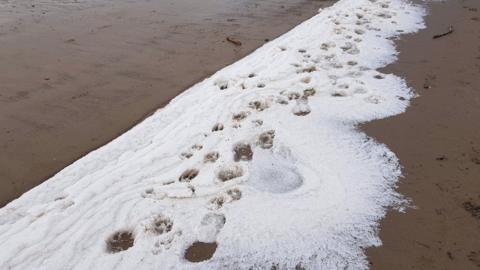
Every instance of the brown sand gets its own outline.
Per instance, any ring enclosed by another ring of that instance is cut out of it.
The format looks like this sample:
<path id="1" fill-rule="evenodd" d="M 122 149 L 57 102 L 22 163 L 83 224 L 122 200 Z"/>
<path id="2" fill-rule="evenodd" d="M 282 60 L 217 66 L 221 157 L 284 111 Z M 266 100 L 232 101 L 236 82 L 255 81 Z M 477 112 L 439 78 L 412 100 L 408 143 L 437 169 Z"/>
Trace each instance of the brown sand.
<path id="1" fill-rule="evenodd" d="M 199 262 L 211 259 L 213 256 L 217 248 L 217 243 L 215 242 L 213 243 L 195 242 L 185 251 L 185 259 L 186 259 L 191 262 Z"/>
<path id="2" fill-rule="evenodd" d="M 48 178 L 78 158 L 121 134 L 153 111 L 161 107 L 182 91 L 221 68 L 248 54 L 267 40 L 274 38 L 315 14 L 319 7 L 328 5 L 334 1 L 311 0 L 278 0 L 256 1 L 219 0 L 111 1 L 58 1 L 34 2 L 0 1 L 0 207 Z M 227 36 L 241 43 L 241 47 L 226 41 Z"/>
<path id="3" fill-rule="evenodd" d="M 406 113 L 387 119 L 370 123 L 362 127 L 367 133 L 388 146 L 399 157 L 405 176 L 400 182 L 399 191 L 413 200 L 416 209 L 408 209 L 406 213 L 390 212 L 382 223 L 380 235 L 384 245 L 379 248 L 368 249 L 368 254 L 374 269 L 480 269 L 480 20 L 480 0 L 451 0 L 444 3 L 438 2 L 427 5 L 430 14 L 427 18 L 427 29 L 417 34 L 403 38 L 398 42 L 400 52 L 399 61 L 388 67 L 386 71 L 405 77 L 410 85 L 420 94 Z M 434 40 L 432 36 L 447 31 L 449 25 L 453 25 L 455 30 L 453 34 Z"/>

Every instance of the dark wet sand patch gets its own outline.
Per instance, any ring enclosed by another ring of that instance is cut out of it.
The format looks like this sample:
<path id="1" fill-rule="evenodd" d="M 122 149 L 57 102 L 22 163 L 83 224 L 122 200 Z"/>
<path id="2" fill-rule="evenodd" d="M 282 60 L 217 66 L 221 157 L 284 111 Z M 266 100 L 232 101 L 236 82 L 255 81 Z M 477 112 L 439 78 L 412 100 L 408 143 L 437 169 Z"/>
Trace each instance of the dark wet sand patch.
<path id="1" fill-rule="evenodd" d="M 107 251 L 111 253 L 116 253 L 127 250 L 128 249 L 134 246 L 134 236 L 132 232 L 130 231 L 120 231 L 115 233 L 107 239 L 106 244 Z"/>
<path id="2" fill-rule="evenodd" d="M 215 242 L 213 243 L 195 242 L 188 248 L 187 249 L 185 253 L 185 259 L 191 262 L 200 262 L 208 260 L 212 258 L 217 248 L 217 243 Z"/>

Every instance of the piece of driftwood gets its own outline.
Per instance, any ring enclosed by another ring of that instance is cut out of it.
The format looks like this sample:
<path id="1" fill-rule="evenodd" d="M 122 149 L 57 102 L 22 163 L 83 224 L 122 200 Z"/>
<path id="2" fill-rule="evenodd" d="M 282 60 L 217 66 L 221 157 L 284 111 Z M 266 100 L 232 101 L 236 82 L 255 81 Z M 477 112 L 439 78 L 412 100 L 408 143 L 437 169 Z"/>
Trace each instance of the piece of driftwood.
<path id="1" fill-rule="evenodd" d="M 452 25 L 450 25 L 447 32 L 433 36 L 433 39 L 435 39 L 443 37 L 452 33 L 453 33 L 454 29 Z"/>
<path id="2" fill-rule="evenodd" d="M 242 44 L 241 42 L 230 37 L 227 37 L 226 40 L 231 43 L 237 46 L 241 46 Z"/>

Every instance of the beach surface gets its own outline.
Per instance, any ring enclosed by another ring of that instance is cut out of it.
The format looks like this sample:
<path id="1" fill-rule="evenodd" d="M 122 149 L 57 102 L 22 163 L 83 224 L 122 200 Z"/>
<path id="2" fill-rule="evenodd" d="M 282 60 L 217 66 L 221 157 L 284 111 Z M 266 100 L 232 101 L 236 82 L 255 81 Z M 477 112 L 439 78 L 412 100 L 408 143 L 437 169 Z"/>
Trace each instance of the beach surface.
<path id="1" fill-rule="evenodd" d="M 393 73 L 406 78 L 408 85 L 414 88 L 419 97 L 413 99 L 406 113 L 364 125 L 362 129 L 370 136 L 387 145 L 400 159 L 404 176 L 399 183 L 398 191 L 409 198 L 413 207 L 402 213 L 395 211 L 389 213 L 379 229 L 383 245 L 368 251 L 372 269 L 480 269 L 480 181 L 480 2 L 474 0 L 454 1 L 430 2 L 426 4 L 428 15 L 426 19 L 427 28 L 413 35 L 405 36 L 397 42 L 400 53 L 398 61 L 383 70 L 388 73 Z M 454 33 L 437 39 L 431 39 L 435 35 L 447 32 L 450 25 L 454 27 Z"/>
<path id="2" fill-rule="evenodd" d="M 417 32 L 424 27 L 424 8 L 402 0 L 340 0 L 276 39 L 266 43 L 249 55 L 222 69 L 178 95 L 166 105 L 123 134 L 68 166 L 50 178 L 0 209 L 0 250 L 0 267 L 8 269 L 44 268 L 49 269 L 157 269 L 160 263 L 166 269 L 369 269 L 365 248 L 381 245 L 377 227 L 389 208 L 405 205 L 405 200 L 395 190 L 401 171 L 396 154 L 358 129 L 359 124 L 404 113 L 414 94 L 401 77 L 379 70 L 398 59 L 393 40 L 404 34 Z M 239 37 L 230 37 L 228 44 L 238 46 Z"/>
<path id="3" fill-rule="evenodd" d="M 245 56 L 266 42 L 282 34 L 317 13 L 318 9 L 329 5 L 335 1 L 316 1 L 306 0 L 239 1 L 209 0 L 200 2 L 187 0 L 163 1 L 43 1 L 38 3 L 11 1 L 0 1 L 0 81 L 0 207 L 44 181 L 82 156 L 119 136 L 193 84 L 202 80 L 221 68 Z M 227 37 L 241 42 L 241 47 L 227 41 Z"/>
<path id="4" fill-rule="evenodd" d="M 38 186 L 0 210 L 0 247 L 9 247 L 0 257 L 0 266 L 16 269 L 39 267 L 51 269 L 73 268 L 156 269 L 160 260 L 166 268 L 205 269 L 221 268 L 322 269 L 478 269 L 480 265 L 479 227 L 480 209 L 480 124 L 480 4 L 474 0 L 415 2 L 428 12 L 423 26 L 423 10 L 400 1 L 342 1 L 333 9 L 328 9 L 271 43 L 179 95 L 185 89 L 315 14 L 319 6 L 332 4 L 328 1 L 271 1 L 264 3 L 207 1 L 194 9 L 189 1 L 154 2 L 68 2 L 14 5 L 6 1 L 0 15 L 0 65 L 6 72 L 0 74 L 5 90 L 0 93 L 0 148 L 1 204 L 5 204 L 29 189 Z M 106 145 L 80 159 L 44 183 L 37 185 L 85 154 L 111 141 Z M 130 131 L 131 126 L 152 115 Z M 433 40 L 450 29 L 454 31 Z M 152 113 L 177 97 L 163 109 Z"/>

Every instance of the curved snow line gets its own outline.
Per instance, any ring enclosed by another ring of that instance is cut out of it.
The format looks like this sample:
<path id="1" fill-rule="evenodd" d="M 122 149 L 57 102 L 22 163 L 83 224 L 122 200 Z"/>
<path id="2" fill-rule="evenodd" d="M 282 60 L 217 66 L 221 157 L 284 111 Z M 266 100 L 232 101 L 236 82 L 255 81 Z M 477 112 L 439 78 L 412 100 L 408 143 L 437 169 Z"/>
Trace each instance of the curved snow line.
<path id="1" fill-rule="evenodd" d="M 403 33 L 415 32 L 423 27 L 423 9 L 402 0 L 341 0 L 334 5 L 248 56 L 184 92 L 152 116 L 110 143 L 84 157 L 0 210 L 0 269 L 242 269 L 275 267 L 289 269 L 301 266 L 310 269 L 368 269 L 363 248 L 381 244 L 377 234 L 379 220 L 385 215 L 385 209 L 401 201 L 393 188 L 401 172 L 395 155 L 384 146 L 375 142 L 355 128 L 357 124 L 402 113 L 413 95 L 402 79 L 390 74 L 381 74 L 375 70 L 394 61 L 397 53 L 391 38 Z M 192 264 L 184 259 L 185 249 L 196 241 L 219 244 L 211 260 Z M 131 232 L 134 241 L 129 249 L 119 252 L 106 243 L 117 232 Z"/>

